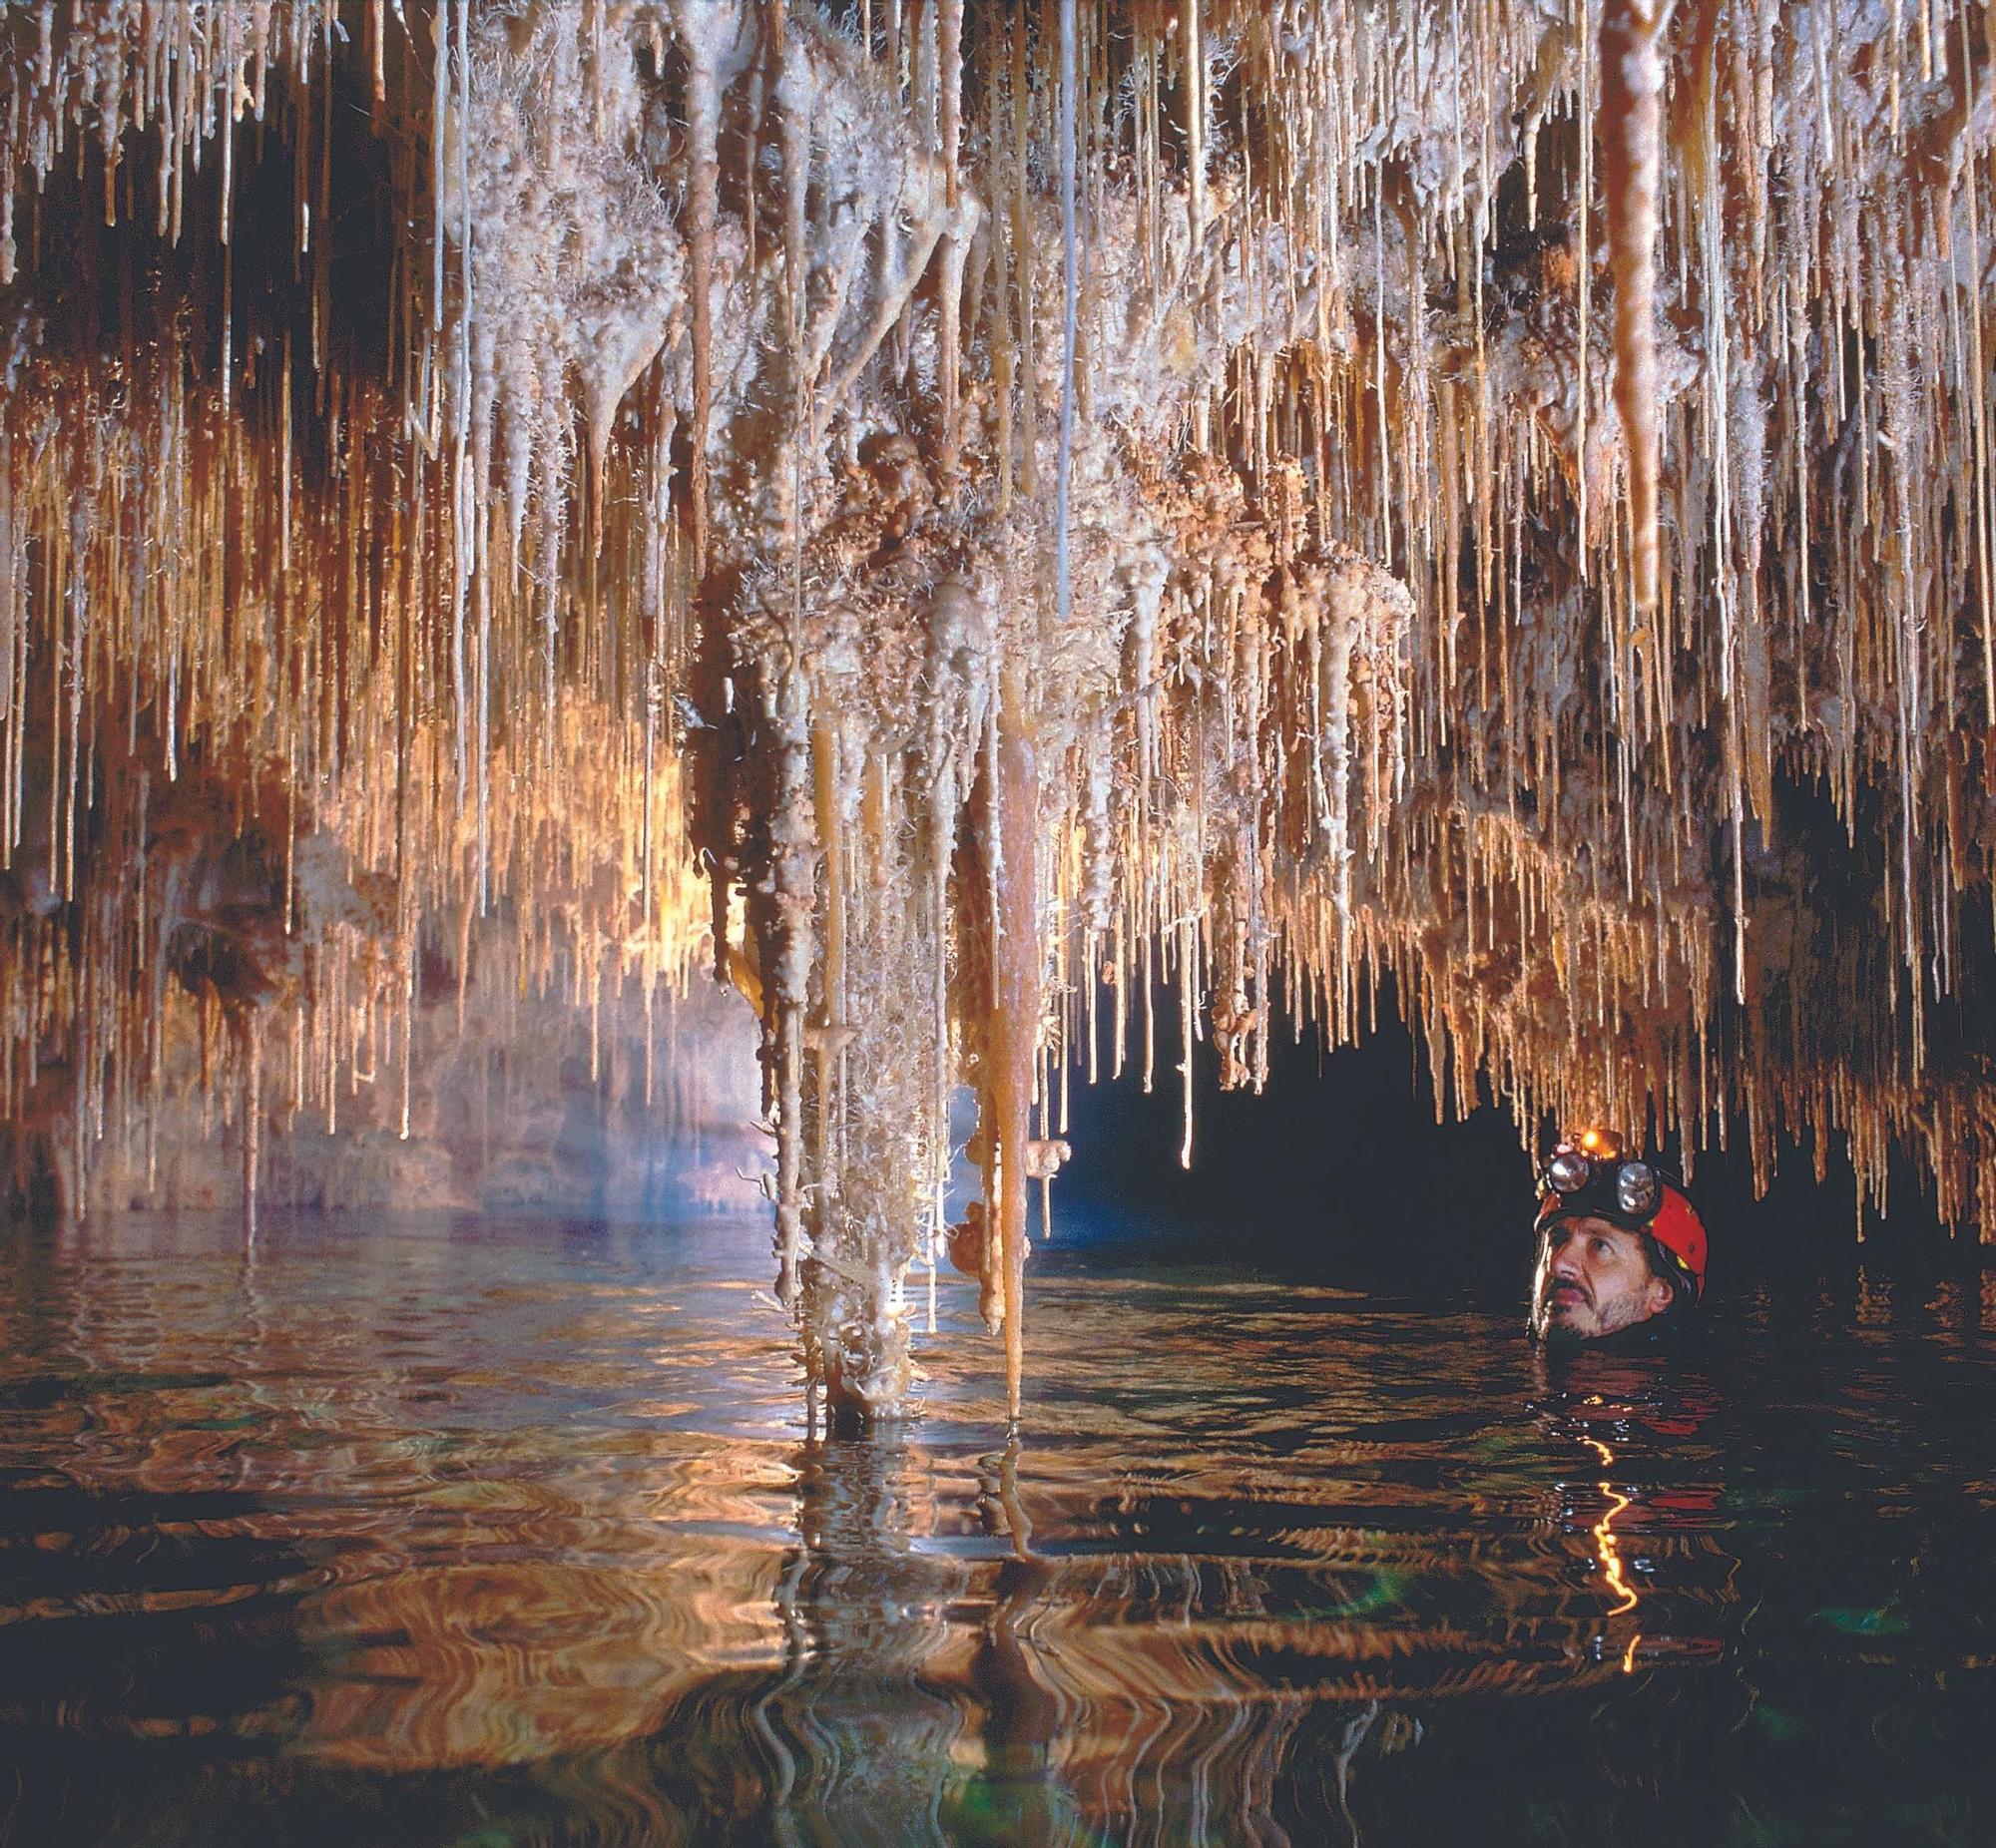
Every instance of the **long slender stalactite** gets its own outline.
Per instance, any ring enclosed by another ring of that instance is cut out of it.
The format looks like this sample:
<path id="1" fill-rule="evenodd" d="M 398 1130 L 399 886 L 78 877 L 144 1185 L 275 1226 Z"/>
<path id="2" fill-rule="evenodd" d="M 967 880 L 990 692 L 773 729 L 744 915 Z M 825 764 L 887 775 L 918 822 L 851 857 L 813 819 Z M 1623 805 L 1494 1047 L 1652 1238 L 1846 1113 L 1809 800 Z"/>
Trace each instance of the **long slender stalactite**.
<path id="1" fill-rule="evenodd" d="M 832 1410 L 890 1414 L 911 1382 L 910 1269 L 949 1243 L 976 1271 L 1019 1403 L 1031 1203 L 1060 1164 L 1067 1073 L 1162 1072 L 1161 1005 L 1216 1049 L 1225 1083 L 1259 1087 L 1277 1031 L 1358 1038 L 1387 987 L 1427 1044 L 1439 1110 L 1606 1115 L 1700 1149 L 1744 1133 L 1763 1174 L 1786 1139 L 1848 1150 L 1870 1204 L 1905 1157 L 1945 1221 L 1986 1232 L 1996 1208 L 1988 998 L 1996 972 L 1996 627 L 1988 334 L 1993 10 L 1934 0 L 1910 35 L 1856 1 L 1346 6 L 1334 0 L 1082 0 L 1071 8 L 690 0 L 41 2 L 0 21 L 0 1107 L 18 1194 L 44 1174 L 72 1214 L 172 1201 L 158 1148 L 192 1132 L 237 1150 L 247 1227 L 301 1132 L 419 1141 L 434 1064 L 570 1009 L 598 1086 L 620 1006 L 644 1012 L 645 1103 L 668 1120 L 652 1023 L 716 971 L 754 1014 L 769 1130 L 777 1294 Z M 956 1154 L 982 1171 L 985 1199 L 950 1232 Z"/>

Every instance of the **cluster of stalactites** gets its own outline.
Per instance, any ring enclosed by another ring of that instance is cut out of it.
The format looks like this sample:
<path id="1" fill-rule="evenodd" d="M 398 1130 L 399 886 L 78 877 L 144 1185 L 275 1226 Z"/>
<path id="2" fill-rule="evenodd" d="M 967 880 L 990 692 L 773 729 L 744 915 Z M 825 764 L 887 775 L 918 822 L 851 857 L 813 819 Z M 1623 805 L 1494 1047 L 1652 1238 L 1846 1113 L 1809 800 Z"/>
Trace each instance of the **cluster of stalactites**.
<path id="1" fill-rule="evenodd" d="M 222 242 L 228 243 L 240 127 L 264 123 L 273 93 L 324 81 L 340 7 L 325 0 L 103 1 L 90 6 L 31 0 L 6 11 L 0 101 L 0 285 L 18 279 L 25 229 L 31 263 L 45 237 L 66 241 L 72 226 L 44 223 L 42 195 L 62 163 L 94 168 L 96 196 L 74 202 L 100 211 L 107 226 L 139 217 L 162 238 L 179 240 L 189 199 L 207 160 L 220 171 Z M 370 62 L 377 110 L 385 103 L 383 65 L 388 40 L 382 0 L 365 10 L 365 55 Z M 298 239 L 308 247 L 310 205 L 325 196 L 306 190 L 299 202 Z"/>
<path id="2" fill-rule="evenodd" d="M 1991 887 L 1992 506 L 1986 337 L 1990 21 L 1965 6 L 1412 7 L 1204 0 L 1078 4 L 1070 91 L 1049 20 L 947 0 L 836 9 L 724 0 L 389 8 L 51 5 L 10 11 L 0 140 L 18 308 L 0 422 L 0 834 L 12 869 L 6 1095 L 25 1122 L 47 1069 L 75 1064 L 91 1136 L 169 1067 L 160 969 L 313 1071 L 369 1056 L 352 1021 L 418 1006 L 415 945 L 517 930 L 520 968 L 581 997 L 625 969 L 652 985 L 711 959 L 755 1005 L 774 1129 L 778 1279 L 818 1383 L 849 1407 L 889 1410 L 908 1381 L 906 1274 L 950 1217 L 951 1096 L 976 1094 L 986 1236 L 965 1239 L 1019 1388 L 1027 1203 L 1058 1161 L 1069 1074 L 1157 1068 L 1160 985 L 1233 1085 L 1264 1082 L 1276 992 L 1346 1041 L 1388 977 L 1436 1051 L 1437 1104 L 1468 1108 L 1482 1073 L 1520 1114 L 1605 1112 L 1698 1142 L 1738 1120 L 1769 1158 L 1781 1131 L 1843 1130 L 1875 1193 L 1889 1146 L 1919 1143 L 1951 1218 L 1986 1205 L 1996 1155 L 1959 1018 Z M 204 297 L 192 316 L 164 288 L 97 326 L 109 262 L 63 271 L 47 217 L 82 202 L 100 254 L 125 239 Z M 1858 845 L 1847 896 L 1817 907 L 1788 811 L 1817 788 Z M 289 177 L 288 253 L 242 251 L 234 203 L 253 172 Z M 235 868 L 174 961 L 159 908 L 181 862 Z M 161 797 L 196 772 L 221 791 L 180 860 L 160 843 Z M 299 901 L 303 842 L 335 842 L 337 877 Z M 1064 125 L 1077 147 L 1073 227 L 1057 196 Z"/>
<path id="3" fill-rule="evenodd" d="M 629 519 L 605 532 L 605 566 L 659 585 L 664 622 L 644 622 L 639 598 L 618 623 L 575 630 L 563 651 L 561 699 L 544 705 L 539 608 L 509 581 L 491 605 L 493 648 L 534 664 L 524 676 L 476 664 L 494 715 L 472 790 L 460 781 L 451 624 L 449 527 L 422 490 L 442 499 L 444 474 L 378 394 L 337 391 L 332 429 L 295 414 L 293 382 L 277 364 L 229 411 L 177 338 L 107 375 L 70 357 L 17 350 L 0 445 L 0 884 L 6 934 L 0 1104 L 16 1161 L 44 1137 L 72 1207 L 86 1208 L 106 1150 L 121 1173 L 153 1172 L 160 1111 L 178 1087 L 225 1099 L 203 1120 L 236 1124 L 244 1148 L 246 1217 L 255 1208 L 255 1124 L 307 1113 L 333 1130 L 358 1074 L 398 1089 L 405 1137 L 420 1009 L 507 1006 L 516 993 L 557 996 L 589 1010 L 628 986 L 652 1000 L 707 962 L 708 915 L 688 862 L 687 802 L 663 704 L 684 631 L 684 577 L 657 528 Z"/>

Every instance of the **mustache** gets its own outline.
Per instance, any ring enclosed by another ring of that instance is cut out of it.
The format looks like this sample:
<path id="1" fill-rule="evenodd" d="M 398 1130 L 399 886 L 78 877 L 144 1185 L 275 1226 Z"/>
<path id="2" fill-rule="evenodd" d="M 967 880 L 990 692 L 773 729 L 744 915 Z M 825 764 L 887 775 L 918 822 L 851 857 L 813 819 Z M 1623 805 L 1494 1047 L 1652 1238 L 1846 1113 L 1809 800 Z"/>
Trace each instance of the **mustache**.
<path id="1" fill-rule="evenodd" d="M 1572 1290 L 1582 1300 L 1592 1306 L 1593 1300 L 1592 1292 L 1582 1283 L 1575 1279 L 1566 1277 L 1548 1276 L 1541 1292 L 1541 1305 L 1551 1307 L 1562 1290 Z"/>

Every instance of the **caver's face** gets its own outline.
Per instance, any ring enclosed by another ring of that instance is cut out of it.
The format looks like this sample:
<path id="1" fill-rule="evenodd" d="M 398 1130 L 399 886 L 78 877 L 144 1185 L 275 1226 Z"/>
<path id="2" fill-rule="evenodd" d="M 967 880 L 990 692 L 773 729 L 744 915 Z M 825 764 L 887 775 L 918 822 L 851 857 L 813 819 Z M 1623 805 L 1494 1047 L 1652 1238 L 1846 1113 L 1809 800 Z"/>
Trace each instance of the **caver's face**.
<path id="1" fill-rule="evenodd" d="M 1542 1238 L 1533 1283 L 1532 1330 L 1540 1339 L 1589 1340 L 1609 1335 L 1667 1311 L 1674 1298 L 1674 1286 L 1651 1271 L 1641 1236 L 1596 1216 L 1576 1216 L 1556 1220 Z"/>

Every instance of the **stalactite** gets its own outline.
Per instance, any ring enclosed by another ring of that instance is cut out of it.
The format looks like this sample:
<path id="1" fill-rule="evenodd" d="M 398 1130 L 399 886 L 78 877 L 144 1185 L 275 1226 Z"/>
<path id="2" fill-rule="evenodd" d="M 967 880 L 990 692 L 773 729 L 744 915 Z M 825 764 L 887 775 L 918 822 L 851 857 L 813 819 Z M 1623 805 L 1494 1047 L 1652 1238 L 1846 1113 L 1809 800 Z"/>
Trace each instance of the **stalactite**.
<path id="1" fill-rule="evenodd" d="M 246 1013 L 241 1036 L 241 1060 L 244 1073 L 241 1134 L 243 1155 L 243 1222 L 246 1243 L 254 1243 L 258 1226 L 258 1200 L 262 1111 L 261 1076 L 263 1045 L 263 1015 L 253 1006 Z"/>
<path id="2" fill-rule="evenodd" d="M 990 1091 L 997 1155 L 998 1194 L 987 1213 L 995 1216 L 1002 1281 L 1007 1400 L 1013 1419 L 1019 1415 L 1023 1385 L 1024 1287 L 1029 1192 L 1029 1114 L 1041 1003 L 1041 950 L 1035 870 L 1039 835 L 1039 772 L 1025 673 L 1013 662 L 1003 670 L 997 728 L 996 787 L 998 865 L 993 925 L 992 1016 L 988 1055 L 995 1066 Z"/>
<path id="3" fill-rule="evenodd" d="M 739 30 L 734 6 L 706 0 L 679 0 L 675 21 L 687 60 L 688 247 L 692 301 L 692 351 L 693 391 L 690 478 L 695 573 L 705 572 L 709 552 L 710 470 L 714 388 L 713 305 L 720 164 L 720 65 L 726 47 Z"/>
<path id="4" fill-rule="evenodd" d="M 961 300 L 963 271 L 968 241 L 955 223 L 962 209 L 961 138 L 963 0 L 939 0 L 940 136 L 945 179 L 945 201 L 951 223 L 943 244 L 941 300 L 942 320 L 939 342 L 942 439 L 940 447 L 943 474 L 955 473 L 960 441 L 958 424 L 961 411 Z"/>
<path id="5" fill-rule="evenodd" d="M 1601 75 L 1598 115 L 1611 269 L 1615 287 L 1615 395 L 1625 443 L 1633 537 L 1632 588 L 1637 613 L 1645 618 L 1655 611 L 1658 593 L 1658 477 L 1660 464 L 1659 387 L 1655 330 L 1655 276 L 1663 155 L 1664 34 L 1671 9 L 1670 0 L 1605 0 L 1598 37 Z"/>
<path id="6" fill-rule="evenodd" d="M 1059 141 L 1063 267 L 1063 344 L 1055 512 L 1056 571 L 1058 618 L 1065 628 L 1072 615 L 1071 514 L 1074 424 L 1076 407 L 1076 357 L 1079 309 L 1079 232 L 1076 194 L 1077 33 L 1075 0 L 1061 0 L 1060 31 L 1060 116 Z"/>

